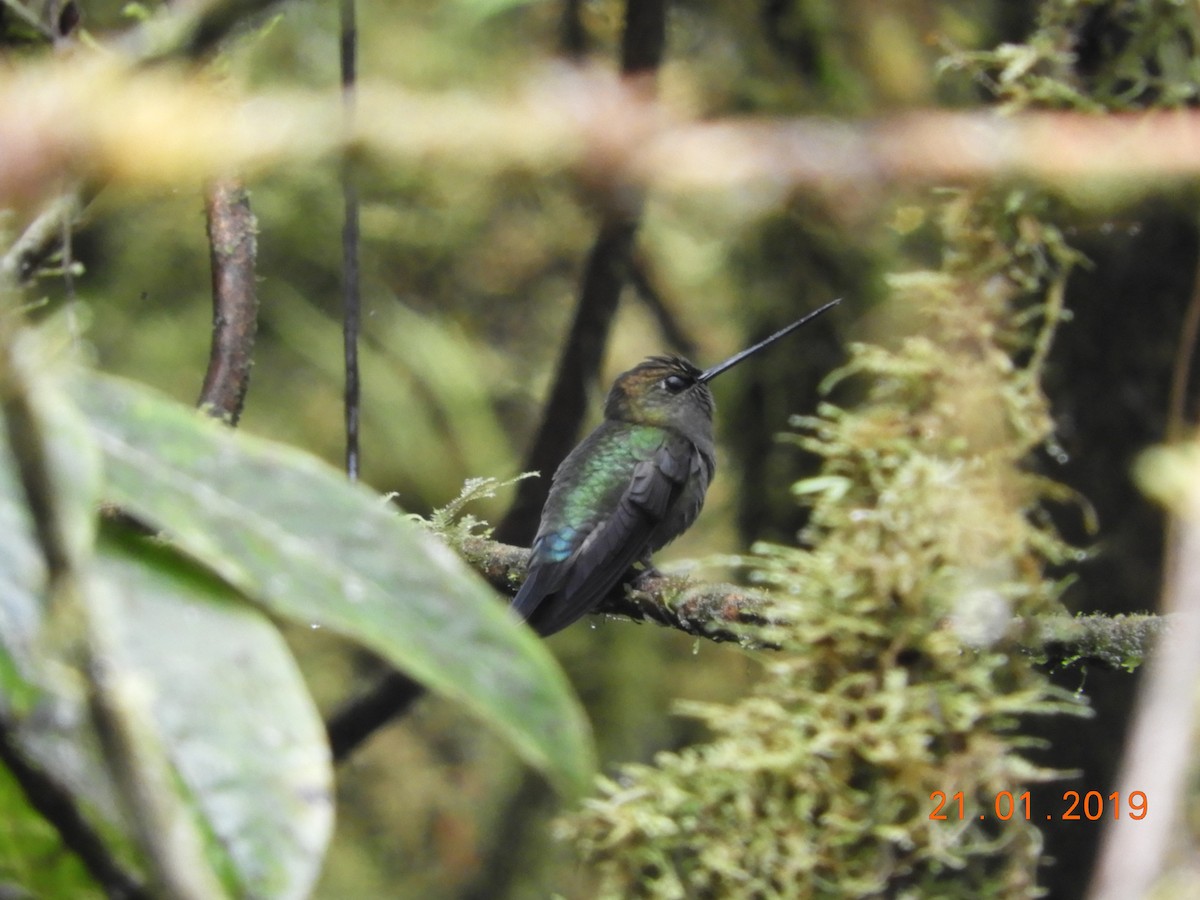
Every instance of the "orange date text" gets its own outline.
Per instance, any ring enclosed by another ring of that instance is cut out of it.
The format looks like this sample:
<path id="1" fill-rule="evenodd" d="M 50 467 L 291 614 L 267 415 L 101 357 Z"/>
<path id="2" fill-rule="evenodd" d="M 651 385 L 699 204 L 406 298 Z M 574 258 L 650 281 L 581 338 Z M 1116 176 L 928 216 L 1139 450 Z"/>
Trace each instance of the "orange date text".
<path id="1" fill-rule="evenodd" d="M 936 790 L 930 794 L 931 809 L 928 819 L 945 821 L 972 818 L 1006 821 L 1016 818 L 1026 820 L 1098 821 L 1104 819 L 1119 819 L 1123 816 L 1135 820 L 1145 819 L 1148 814 L 1148 798 L 1144 791 L 1130 791 L 1124 798 L 1119 790 L 1105 796 L 1099 791 L 1087 791 L 1067 790 L 1058 798 L 1050 800 L 1035 799 L 1029 790 L 1016 794 L 1007 790 L 998 792 L 973 809 L 962 791 L 952 793 Z"/>

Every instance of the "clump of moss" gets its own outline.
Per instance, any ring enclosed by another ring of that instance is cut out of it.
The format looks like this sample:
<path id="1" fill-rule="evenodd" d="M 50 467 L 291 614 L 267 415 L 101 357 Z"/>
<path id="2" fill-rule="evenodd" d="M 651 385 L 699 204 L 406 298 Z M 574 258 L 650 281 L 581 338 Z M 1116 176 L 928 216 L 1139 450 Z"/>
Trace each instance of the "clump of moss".
<path id="1" fill-rule="evenodd" d="M 1022 618 L 1056 609 L 1059 587 L 1044 571 L 1071 554 L 1041 518 L 1047 483 L 1024 467 L 1027 456 L 1050 435 L 1051 421 L 1038 379 L 1072 256 L 1056 234 L 1013 204 L 961 194 L 944 205 L 940 222 L 949 247 L 940 270 L 908 273 L 892 279 L 892 320 L 912 322 L 912 331 L 892 346 L 855 345 L 849 364 L 829 380 L 857 382 L 863 399 L 851 409 L 824 404 L 816 417 L 798 420 L 795 440 L 824 460 L 820 474 L 792 488 L 813 510 L 799 546 L 759 546 L 751 564 L 758 579 L 775 589 L 779 625 L 770 635 L 785 651 L 763 657 L 764 677 L 750 696 L 732 705 L 689 703 L 680 710 L 705 722 L 713 734 L 709 743 L 658 755 L 653 766 L 627 765 L 580 812 L 561 823 L 561 831 L 596 869 L 606 897 L 1034 897 L 1039 835 L 1022 808 L 1003 822 L 995 808 L 1051 774 L 1022 757 L 1029 744 L 1015 729 L 1019 716 L 1081 709 L 1075 701 L 1052 688 L 1015 647 Z M 933 819 L 939 791 L 949 798 L 963 792 L 964 815 L 951 799 Z"/>
<path id="2" fill-rule="evenodd" d="M 1036 26 L 1024 42 L 1001 45 L 988 51 L 952 54 L 942 63 L 945 69 L 967 71 L 1010 108 L 1034 107 L 1104 111 L 1196 105 L 1200 98 L 1200 59 L 1195 51 L 1200 44 L 1200 13 L 1195 4 L 1161 0 L 1050 0 L 1039 5 Z"/>

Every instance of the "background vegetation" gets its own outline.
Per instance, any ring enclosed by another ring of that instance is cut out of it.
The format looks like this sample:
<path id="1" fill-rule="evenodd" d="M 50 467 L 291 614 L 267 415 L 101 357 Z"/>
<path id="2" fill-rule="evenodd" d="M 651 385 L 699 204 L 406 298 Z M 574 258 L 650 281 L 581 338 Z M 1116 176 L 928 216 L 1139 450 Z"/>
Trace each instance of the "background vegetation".
<path id="1" fill-rule="evenodd" d="M 315 897 L 770 896 L 1084 896 L 1104 822 L 1060 820 L 1063 790 L 1147 791 L 1156 814 L 1169 799 L 1116 775 L 1144 643 L 1093 648 L 1045 636 L 1064 611 L 1115 615 L 1159 608 L 1166 522 L 1130 474 L 1145 447 L 1184 436 L 1193 416 L 1197 246 L 1194 188 L 1200 11 L 1170 0 L 1043 0 L 1039 2 L 682 2 L 666 7 L 664 41 L 656 46 L 654 2 L 362 2 L 357 9 L 360 84 L 352 124 L 339 106 L 338 7 L 320 3 L 3 5 L 7 69 L 0 84 L 0 176 L 10 246 L 61 196 L 80 198 L 68 248 L 14 272 L 28 321 L 67 332 L 90 364 L 195 404 L 211 339 L 211 290 L 203 195 L 215 175 L 243 178 L 257 225 L 258 340 L 240 431 L 342 460 L 342 175 L 348 170 L 361 202 L 362 481 L 423 516 L 453 501 L 467 479 L 542 469 L 590 423 L 610 379 L 648 354 L 670 350 L 709 363 L 837 295 L 839 311 L 717 385 L 720 470 L 699 523 L 661 557 L 703 584 L 727 579 L 771 589 L 776 601 L 729 626 L 758 650 L 712 643 L 674 629 L 598 617 L 548 642 L 589 718 L 604 779 L 581 806 L 554 794 L 522 758 L 556 772 L 504 714 L 428 696 L 336 769 L 337 825 L 311 891 Z M 384 639 L 296 611 L 202 557 L 188 580 L 212 579 L 268 610 L 325 718 L 409 657 Z M 0 880 L 38 896 L 81 896 L 87 877 L 47 824 L 27 815 L 6 832 Z M 1028 790 L 1050 821 L 934 821 L 928 796 L 939 789 L 985 809 L 998 792 Z M 526 481 L 470 505 L 508 543 L 527 544 L 540 482 Z M 97 492 L 173 536 L 221 528 L 197 514 L 166 522 L 138 506 L 138 483 Z M 136 835 L 116 826 L 114 857 L 140 880 L 154 875 Z M 230 894 L 302 896 L 305 878 L 269 889 L 214 866 Z M 1196 489 L 1163 462 L 1147 477 L 1177 507 Z M 538 649 L 518 644 L 552 685 L 540 709 L 573 711 Z M 588 769 L 583 729 L 559 772 L 559 785 Z M 342 501 L 324 488 L 290 486 L 320 513 Z M 460 702 L 469 690 L 440 674 L 432 685 Z M 140 548 L 141 571 L 179 571 Z M 402 537 L 363 534 L 382 557 Z M 1194 684 L 1176 685 L 1184 731 Z M 1173 851 L 1185 859 L 1195 836 L 1177 828 Z M 135 539 L 100 528 L 119 556 Z M 0 783 L 0 801 L 16 810 L 23 792 Z M 67 393 L 95 421 L 100 403 Z M 9 720 L 38 706 L 6 701 Z M 1165 865 L 1168 892 L 1188 877 Z M 218 490 L 256 494 L 251 480 Z"/>

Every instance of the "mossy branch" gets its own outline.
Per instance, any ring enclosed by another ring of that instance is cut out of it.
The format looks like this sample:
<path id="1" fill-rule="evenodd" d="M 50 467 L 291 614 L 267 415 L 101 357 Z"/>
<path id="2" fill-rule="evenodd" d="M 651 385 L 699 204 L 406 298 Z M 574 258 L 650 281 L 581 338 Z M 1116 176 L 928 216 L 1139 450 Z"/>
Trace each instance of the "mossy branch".
<path id="1" fill-rule="evenodd" d="M 595 613 L 657 624 L 716 642 L 736 642 L 749 649 L 779 649 L 770 636 L 772 628 L 788 626 L 767 593 L 728 583 L 691 582 L 684 578 L 649 573 L 631 583 L 622 586 L 607 597 Z M 1034 628 L 1013 629 L 1024 636 L 1021 648 L 1051 665 L 1098 665 L 1113 669 L 1134 670 L 1151 654 L 1155 640 L 1169 627 L 1169 615 L 1054 615 L 1038 619 Z M 507 595 L 515 594 L 523 579 L 529 550 L 477 536 L 452 538 L 453 548 L 495 588 Z"/>

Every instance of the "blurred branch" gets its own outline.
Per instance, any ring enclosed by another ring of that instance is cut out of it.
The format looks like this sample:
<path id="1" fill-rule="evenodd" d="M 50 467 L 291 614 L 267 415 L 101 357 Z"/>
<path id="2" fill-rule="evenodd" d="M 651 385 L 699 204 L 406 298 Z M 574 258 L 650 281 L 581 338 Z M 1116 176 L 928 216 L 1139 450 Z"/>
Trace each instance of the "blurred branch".
<path id="1" fill-rule="evenodd" d="M 686 357 L 693 357 L 697 348 L 696 342 L 687 332 L 674 312 L 666 303 L 656 286 L 648 270 L 649 262 L 639 253 L 635 252 L 630 267 L 630 280 L 639 297 L 653 316 L 666 343 L 670 348 Z"/>
<path id="2" fill-rule="evenodd" d="M 74 853 L 105 894 L 114 900 L 149 900 L 151 895 L 134 877 L 124 870 L 111 853 L 105 842 L 85 818 L 76 803 L 73 793 L 27 762 L 18 748 L 16 738 L 9 723 L 0 716 L 0 761 L 17 782 L 26 800 L 57 832 L 64 846 Z"/>
<path id="3" fill-rule="evenodd" d="M 1165 438 L 1168 443 L 1182 440 L 1187 429 L 1188 417 L 1188 389 L 1191 384 L 1198 337 L 1200 333 L 1200 252 L 1198 252 L 1191 295 L 1184 316 L 1172 369 Z"/>
<path id="4" fill-rule="evenodd" d="M 583 0 L 563 0 L 563 9 L 560 21 L 560 49 L 566 57 L 576 62 L 582 61 L 587 54 L 588 48 L 588 35 L 582 19 Z"/>
<path id="5" fill-rule="evenodd" d="M 918 110 L 870 120 L 728 118 L 690 122 L 634 86 L 600 72 L 575 67 L 543 72 L 515 95 L 424 93 L 359 81 L 354 132 L 346 136 L 339 111 L 325 96 L 303 91 L 262 91 L 242 97 L 166 70 L 144 71 L 91 59 L 49 68 L 27 66 L 0 78 L 0 145 L 8 149 L 0 163 L 0 197 L 27 197 L 61 177 L 63 167 L 142 184 L 168 183 L 235 167 L 245 173 L 341 153 L 347 145 L 391 160 L 482 167 L 570 171 L 617 194 L 648 184 L 666 193 L 757 187 L 756 202 L 768 203 L 797 185 L 867 197 L 893 183 L 941 183 L 984 178 L 1025 176 L 1059 183 L 1108 178 L 1128 189 L 1141 180 L 1200 174 L 1200 110 L 1095 115 L 1066 112 L 995 113 Z"/>
<path id="6" fill-rule="evenodd" d="M 79 218 L 82 206 L 79 193 L 75 190 L 69 190 L 50 200 L 0 260 L 0 277 L 4 282 L 15 286 L 24 284 L 63 247 L 64 238 Z"/>
<path id="7" fill-rule="evenodd" d="M 626 279 L 635 236 L 641 215 L 642 197 L 636 190 L 605 207 L 605 217 L 587 260 L 575 313 L 533 444 L 521 469 L 541 473 L 540 479 L 525 479 L 519 484 L 513 504 L 495 531 L 500 540 L 523 543 L 532 541 L 549 489 L 552 474 L 576 443 L 588 409 L 587 392 L 597 381 L 612 323 Z M 621 74 L 639 79 L 633 90 L 648 96 L 652 94 L 653 76 L 662 59 L 665 43 L 666 0 L 626 0 L 621 56 Z"/>
<path id="8" fill-rule="evenodd" d="M 348 701 L 332 713 L 326 723 L 326 731 L 333 759 L 337 763 L 341 763 L 374 732 L 407 711 L 425 692 L 424 686 L 403 673 L 390 670 L 373 687 Z"/>
<path id="9" fill-rule="evenodd" d="M 349 480 L 356 481 L 359 475 L 360 459 L 359 425 L 360 419 L 360 391 L 358 349 L 361 317 L 361 302 L 359 278 L 359 200 L 354 175 L 353 161 L 348 154 L 343 154 L 340 170 L 344 215 L 342 235 L 342 285 L 343 313 L 345 468 Z M 352 134 L 354 126 L 357 72 L 357 22 L 355 0 L 340 0 L 340 70 L 345 133 Z"/>
<path id="10" fill-rule="evenodd" d="M 1196 690 L 1200 677 L 1200 581 L 1200 491 L 1194 481 L 1173 532 L 1175 546 L 1171 553 L 1163 606 L 1171 614 L 1172 628 L 1162 635 L 1142 683 L 1117 782 L 1122 799 L 1141 790 L 1154 810 L 1140 821 L 1124 816 L 1107 821 L 1103 834 L 1098 859 L 1088 894 L 1089 900 L 1115 900 L 1150 896 L 1163 871 L 1175 838 L 1185 821 L 1196 735 Z"/>
<path id="11" fill-rule="evenodd" d="M 223 179 L 211 183 L 206 190 L 206 211 L 212 273 L 213 331 L 209 362 L 199 401 L 200 408 L 230 425 L 236 425 L 240 417 L 249 381 L 258 315 L 258 303 L 256 291 L 256 242 L 257 226 L 244 185 L 236 179 Z"/>
<path id="12" fill-rule="evenodd" d="M 589 387 L 597 382 L 611 325 L 625 280 L 625 270 L 637 225 L 636 219 L 610 219 L 602 227 L 588 258 L 579 299 L 566 343 L 561 354 L 554 382 L 530 451 L 520 467 L 522 471 L 538 471 L 542 477 L 520 481 L 514 502 L 496 530 L 499 539 L 528 544 L 533 538 L 549 488 L 550 477 L 575 444 L 588 409 L 587 394 Z"/>
<path id="13" fill-rule="evenodd" d="M 280 0 L 191 0 L 185 3 L 167 3 L 152 18 L 132 29 L 113 43 L 115 49 L 121 50 L 133 61 L 144 64 L 153 64 L 173 58 L 199 59 L 213 52 L 223 40 L 276 4 Z"/>

